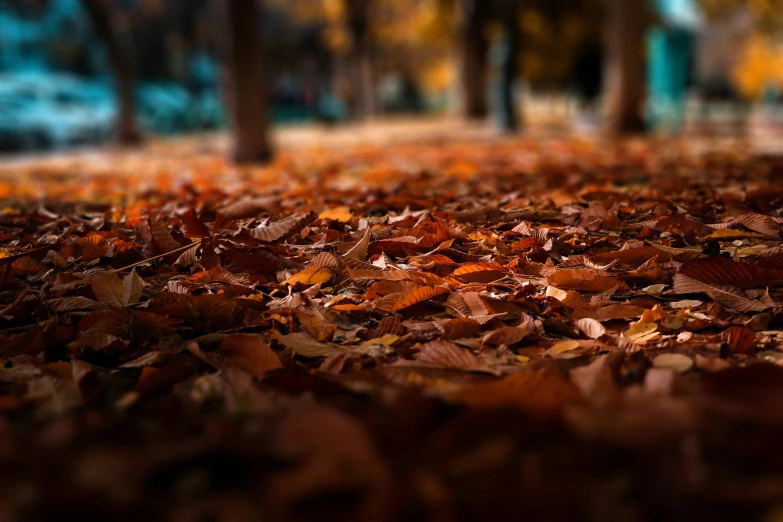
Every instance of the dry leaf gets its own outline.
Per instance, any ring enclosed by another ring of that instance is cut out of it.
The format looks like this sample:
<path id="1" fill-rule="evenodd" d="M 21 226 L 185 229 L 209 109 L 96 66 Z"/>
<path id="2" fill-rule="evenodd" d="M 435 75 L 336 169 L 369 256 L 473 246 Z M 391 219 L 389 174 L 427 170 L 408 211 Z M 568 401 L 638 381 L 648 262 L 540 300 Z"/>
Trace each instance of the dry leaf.
<path id="1" fill-rule="evenodd" d="M 691 369 L 694 364 L 693 360 L 684 355 L 675 353 L 667 353 L 656 356 L 653 360 L 653 366 L 657 368 L 668 369 L 674 370 L 675 372 L 684 373 Z"/>
<path id="2" fill-rule="evenodd" d="M 559 342 L 553 345 L 544 352 L 545 355 L 552 356 L 558 355 L 575 349 L 580 346 L 580 342 L 576 340 L 568 340 Z"/>

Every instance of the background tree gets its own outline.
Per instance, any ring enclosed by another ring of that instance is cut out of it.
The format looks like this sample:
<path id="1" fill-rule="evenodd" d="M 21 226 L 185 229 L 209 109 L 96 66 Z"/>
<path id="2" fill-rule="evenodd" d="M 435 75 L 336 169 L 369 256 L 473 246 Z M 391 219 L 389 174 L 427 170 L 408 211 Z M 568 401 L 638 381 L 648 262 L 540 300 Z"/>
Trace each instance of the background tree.
<path id="1" fill-rule="evenodd" d="M 487 42 L 485 31 L 485 25 L 489 18 L 489 3 L 485 0 L 457 0 L 458 14 L 455 45 L 457 50 L 458 60 L 458 109 L 461 116 L 467 119 L 484 119 L 487 114 L 486 94 Z"/>
<path id="2" fill-rule="evenodd" d="M 498 124 L 501 130 L 511 132 L 518 130 L 520 124 L 515 97 L 515 87 L 519 65 L 518 59 L 520 46 L 519 41 L 520 36 L 519 19 L 519 0 L 499 0 L 498 12 L 503 28 L 501 45 L 500 50 L 501 54 L 499 62 L 500 70 L 498 101 Z"/>
<path id="3" fill-rule="evenodd" d="M 344 0 L 345 6 L 344 10 L 351 41 L 349 70 L 353 79 L 353 84 L 357 87 L 355 91 L 355 105 L 354 112 L 361 119 L 371 119 L 376 115 L 378 103 L 377 98 L 377 86 L 375 80 L 371 12 L 376 5 L 370 0 Z"/>
<path id="4" fill-rule="evenodd" d="M 608 106 L 608 127 L 611 133 L 620 135 L 644 131 L 644 122 L 642 107 L 645 88 L 645 62 L 643 58 L 645 15 L 645 0 L 609 0 L 607 31 L 607 79 L 606 83 Z"/>
<path id="5" fill-rule="evenodd" d="M 272 152 L 268 128 L 268 100 L 266 83 L 264 79 L 264 56 L 260 34 L 261 18 L 259 6 L 257 0 L 227 0 L 220 3 L 224 5 L 225 38 L 225 80 L 227 101 L 231 122 L 232 154 L 234 161 L 241 163 L 266 162 L 271 158 Z"/>
<path id="6" fill-rule="evenodd" d="M 116 138 L 119 143 L 127 145 L 139 143 L 142 139 L 136 119 L 134 93 L 136 82 L 135 69 L 131 55 L 118 38 L 117 33 L 111 22 L 111 7 L 105 0 L 82 0 L 83 5 L 91 20 L 95 33 L 105 46 L 108 54 L 115 82 L 115 86 L 118 105 L 118 113 L 116 125 Z"/>

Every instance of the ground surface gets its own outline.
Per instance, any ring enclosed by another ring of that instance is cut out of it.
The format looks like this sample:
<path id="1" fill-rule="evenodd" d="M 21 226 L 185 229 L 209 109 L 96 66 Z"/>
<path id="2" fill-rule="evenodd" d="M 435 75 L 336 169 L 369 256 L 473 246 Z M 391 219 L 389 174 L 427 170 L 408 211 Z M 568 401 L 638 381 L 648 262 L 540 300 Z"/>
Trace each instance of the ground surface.
<path id="1" fill-rule="evenodd" d="M 207 141 L 153 147 L 137 154 L 114 153 L 11 163 L 2 169 L 0 229 L 0 509 L 4 520 L 602 520 L 779 520 L 783 511 L 783 350 L 783 280 L 781 159 L 748 155 L 746 149 L 671 142 L 600 143 L 404 133 L 390 142 L 319 141 L 285 149 L 274 165 L 261 169 L 230 169 Z"/>

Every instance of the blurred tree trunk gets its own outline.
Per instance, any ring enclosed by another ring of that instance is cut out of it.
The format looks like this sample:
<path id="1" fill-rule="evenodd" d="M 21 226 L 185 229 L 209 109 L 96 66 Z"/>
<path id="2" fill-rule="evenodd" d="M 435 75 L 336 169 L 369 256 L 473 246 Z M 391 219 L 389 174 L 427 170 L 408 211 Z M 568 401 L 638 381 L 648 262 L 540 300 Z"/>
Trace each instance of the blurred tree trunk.
<path id="1" fill-rule="evenodd" d="M 345 0 L 348 23 L 352 44 L 350 58 L 352 74 L 356 91 L 356 95 L 354 111 L 360 119 L 371 119 L 376 116 L 378 108 L 372 51 L 372 39 L 370 21 L 372 4 L 372 0 Z"/>
<path id="2" fill-rule="evenodd" d="M 136 121 L 134 93 L 136 80 L 133 62 L 130 55 L 121 43 L 112 27 L 109 8 L 104 0 L 82 0 L 82 3 L 90 18 L 96 34 L 106 47 L 115 80 L 118 105 L 118 113 L 116 127 L 116 138 L 119 143 L 127 145 L 141 143 L 141 135 Z"/>
<path id="3" fill-rule="evenodd" d="M 504 0 L 500 11 L 503 27 L 503 39 L 501 43 L 499 93 L 499 106 L 498 123 L 501 130 L 505 132 L 513 132 L 519 129 L 520 123 L 515 100 L 514 93 L 518 67 L 517 57 L 518 59 L 520 33 L 518 22 L 518 0 Z"/>
<path id="4" fill-rule="evenodd" d="M 488 0 L 458 0 L 459 12 L 459 19 L 457 27 L 456 42 L 458 57 L 458 79 L 459 114 L 466 119 L 484 119 L 487 114 L 486 89 L 487 42 L 484 33 L 484 28 L 488 12 Z"/>
<path id="5" fill-rule="evenodd" d="M 264 57 L 260 32 L 261 17 L 258 2 L 254 0 L 220 0 L 224 7 L 225 37 L 225 80 L 227 102 L 231 119 L 232 157 L 236 163 L 265 163 L 273 156 L 268 129 L 268 101 L 266 83 L 264 77 Z"/>
<path id="6" fill-rule="evenodd" d="M 607 62 L 608 126 L 610 132 L 618 135 L 641 132 L 645 129 L 642 111 L 645 86 L 644 36 L 646 12 L 645 7 L 645 0 L 610 0 L 608 8 Z"/>

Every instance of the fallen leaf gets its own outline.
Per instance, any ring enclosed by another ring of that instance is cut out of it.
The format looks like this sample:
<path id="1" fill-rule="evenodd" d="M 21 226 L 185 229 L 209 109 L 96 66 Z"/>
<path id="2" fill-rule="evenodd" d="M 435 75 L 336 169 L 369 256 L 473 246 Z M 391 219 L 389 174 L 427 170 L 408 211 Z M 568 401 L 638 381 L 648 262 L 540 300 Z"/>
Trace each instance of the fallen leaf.
<path id="1" fill-rule="evenodd" d="M 661 354 L 655 357 L 652 362 L 654 367 L 658 368 L 675 370 L 674 371 L 680 373 L 685 373 L 693 367 L 694 363 L 692 359 L 684 355 L 676 353 L 664 353 L 666 354 Z"/>
<path id="2" fill-rule="evenodd" d="M 298 284 L 305 285 L 314 285 L 328 282 L 334 277 L 335 273 L 331 268 L 320 266 L 313 266 L 300 271 L 285 282 L 290 285 L 294 285 Z"/>
<path id="3" fill-rule="evenodd" d="M 353 217 L 349 208 L 345 207 L 338 207 L 334 208 L 328 209 L 319 214 L 318 219 L 324 219 L 336 221 L 342 223 L 346 223 L 350 221 Z"/>
<path id="4" fill-rule="evenodd" d="M 622 334 L 624 338 L 633 339 L 637 339 L 650 334 L 656 331 L 659 326 L 655 323 L 640 323 L 627 330 Z"/>
<path id="5" fill-rule="evenodd" d="M 600 337 L 606 333 L 606 330 L 602 324 L 596 320 L 591 318 L 583 318 L 574 322 L 577 326 L 586 336 L 591 338 L 596 339 Z"/>
<path id="6" fill-rule="evenodd" d="M 545 355 L 553 356 L 576 349 L 580 346 L 580 342 L 576 340 L 568 340 L 559 342 L 553 345 L 544 352 Z"/>

